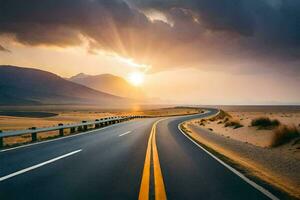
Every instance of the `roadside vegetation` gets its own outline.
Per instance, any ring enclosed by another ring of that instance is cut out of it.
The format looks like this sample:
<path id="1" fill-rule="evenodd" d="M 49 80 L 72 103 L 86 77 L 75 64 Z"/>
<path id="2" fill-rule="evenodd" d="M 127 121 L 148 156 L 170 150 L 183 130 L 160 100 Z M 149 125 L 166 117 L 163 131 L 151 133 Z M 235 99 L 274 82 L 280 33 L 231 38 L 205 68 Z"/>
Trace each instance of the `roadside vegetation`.
<path id="1" fill-rule="evenodd" d="M 235 129 L 243 127 L 239 120 L 235 119 L 229 114 L 223 110 L 220 110 L 220 113 L 217 115 L 213 117 L 206 119 L 202 119 L 197 123 L 201 126 L 207 126 L 205 125 L 211 123 L 216 122 L 218 124 L 224 124 L 224 127 L 229 127 Z M 211 128 L 207 128 L 208 130 L 213 131 L 213 129 Z"/>
<path id="2" fill-rule="evenodd" d="M 235 120 L 227 120 L 229 121 L 225 122 L 224 127 L 231 127 L 235 129 L 243 127 L 243 126 L 239 121 Z"/>
<path id="3" fill-rule="evenodd" d="M 238 115 L 232 112 L 232 118 L 224 113 L 220 116 L 186 122 L 182 125 L 182 130 L 194 140 L 212 153 L 216 155 L 220 158 L 241 170 L 247 175 L 256 179 L 270 184 L 282 192 L 286 193 L 287 197 L 299 197 L 298 183 L 299 177 L 297 172 L 299 164 L 300 136 L 299 123 L 291 122 L 280 119 L 280 120 L 271 119 L 275 116 L 268 118 L 264 117 L 260 117 L 259 113 L 255 113 L 254 117 L 238 113 Z M 243 128 L 235 130 L 235 127 L 241 125 L 240 121 L 245 125 Z M 201 131 L 197 125 L 211 131 Z M 281 180 L 287 180 L 283 185 Z M 258 143 L 261 141 L 268 141 L 265 143 Z M 249 160 L 251 160 L 251 164 L 247 164 Z M 266 146 L 261 145 L 266 143 Z"/>
<path id="4" fill-rule="evenodd" d="M 223 110 L 221 110 L 219 114 L 210 118 L 202 119 L 195 122 L 200 126 L 210 131 L 216 131 L 222 135 L 226 132 L 227 136 L 231 133 L 236 135 L 239 134 L 255 134 L 250 138 L 254 138 L 256 133 L 262 134 L 262 139 L 269 138 L 269 142 L 267 146 L 270 147 L 276 147 L 298 140 L 295 138 L 299 138 L 299 144 L 300 142 L 300 137 L 299 128 L 295 125 L 287 125 L 278 120 L 263 116 L 258 116 L 252 119 L 245 122 L 241 116 L 237 116 L 233 117 L 228 113 Z M 244 127 L 241 132 L 233 131 L 234 129 L 238 129 Z M 244 126 L 245 125 L 240 122 L 248 123 Z M 256 128 L 256 130 L 250 128 L 252 127 Z M 230 137 L 235 137 L 231 135 Z M 268 134 L 269 136 L 265 135 Z"/>
<path id="5" fill-rule="evenodd" d="M 275 119 L 271 119 L 267 117 L 260 117 L 253 119 L 251 122 L 251 126 L 256 127 L 260 130 L 272 130 L 272 132 L 271 147 L 276 147 L 290 142 L 294 139 L 300 137 L 300 133 L 295 125 L 288 125 L 282 124 L 279 120 Z"/>
<path id="6" fill-rule="evenodd" d="M 240 121 L 236 119 L 232 119 L 234 118 L 228 113 L 223 110 L 221 110 L 219 115 L 215 117 L 216 118 L 212 121 L 219 120 L 217 123 L 218 124 L 224 124 L 224 127 L 230 127 L 234 129 L 240 128 L 244 126 L 240 123 Z"/>
<path id="7" fill-rule="evenodd" d="M 211 118 L 208 119 L 211 121 L 213 121 L 222 120 L 226 118 L 232 118 L 232 116 L 223 110 L 220 110 L 220 113 L 217 115 Z"/>
<path id="8" fill-rule="evenodd" d="M 279 126 L 281 124 L 279 120 L 275 119 L 273 120 L 267 117 L 260 117 L 253 119 L 251 122 L 251 126 L 258 127 L 258 129 L 272 129 Z"/>
<path id="9" fill-rule="evenodd" d="M 289 142 L 294 139 L 300 137 L 300 134 L 297 128 L 293 125 L 289 126 L 285 125 L 279 125 L 274 131 L 274 133 L 272 139 L 271 145 L 272 147 L 276 147 Z"/>

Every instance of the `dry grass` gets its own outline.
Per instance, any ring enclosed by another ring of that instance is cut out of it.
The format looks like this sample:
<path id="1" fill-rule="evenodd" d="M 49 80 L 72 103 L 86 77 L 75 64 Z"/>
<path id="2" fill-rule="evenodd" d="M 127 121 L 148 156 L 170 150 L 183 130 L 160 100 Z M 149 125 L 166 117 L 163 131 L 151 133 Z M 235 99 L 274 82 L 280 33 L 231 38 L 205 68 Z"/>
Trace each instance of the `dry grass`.
<path id="1" fill-rule="evenodd" d="M 296 127 L 293 125 L 289 126 L 285 125 L 282 125 L 278 127 L 274 130 L 274 132 L 271 144 L 272 147 L 280 146 L 281 145 L 289 142 L 293 139 L 299 137 L 300 137 L 300 134 Z"/>
<path id="2" fill-rule="evenodd" d="M 215 154 L 226 162 L 232 164 L 246 174 L 252 177 L 257 177 L 262 180 L 269 183 L 274 186 L 281 189 L 289 194 L 299 198 L 300 197 L 299 186 L 298 188 L 294 181 L 298 178 L 289 178 L 292 177 L 297 177 L 298 175 L 297 170 L 290 170 L 289 165 L 285 165 L 286 162 L 286 157 L 283 156 L 285 159 L 283 159 L 284 163 L 281 163 L 281 160 L 276 156 L 274 154 L 275 149 L 270 149 L 258 148 L 256 152 L 255 146 L 251 145 L 235 144 L 228 143 L 228 140 L 224 140 L 224 137 L 211 137 L 212 134 L 206 134 L 198 130 L 193 128 L 193 123 L 192 121 L 185 124 L 186 128 L 182 131 L 188 131 L 187 134 L 209 151 Z M 293 161 L 294 157 L 290 157 L 288 164 L 294 164 Z M 269 165 L 276 166 L 271 169 Z M 263 154 L 261 155 L 255 154 L 257 152 Z M 281 151 L 277 151 L 281 156 Z M 288 173 L 288 177 L 287 177 L 286 173 Z"/>
<path id="3" fill-rule="evenodd" d="M 208 124 L 216 122 L 218 124 L 223 124 L 224 122 L 224 127 L 231 127 L 235 129 L 242 127 L 244 126 L 237 120 L 234 120 L 231 115 L 226 112 L 222 110 L 219 111 L 221 112 L 217 115 L 213 117 L 205 119 L 202 119 L 197 123 L 201 126 L 205 126 L 206 122 Z M 209 128 L 207 129 L 213 131 L 211 130 L 213 129 Z"/>
<path id="4" fill-rule="evenodd" d="M 232 128 L 236 129 L 244 126 L 238 121 L 236 120 L 229 120 L 225 122 L 224 127 L 234 127 Z"/>
<path id="5" fill-rule="evenodd" d="M 227 118 L 231 118 L 231 115 L 224 111 L 225 110 L 220 110 L 220 113 L 217 115 L 211 118 L 208 119 L 211 121 L 222 120 Z"/>
<path id="6" fill-rule="evenodd" d="M 253 119 L 251 122 L 251 126 L 254 126 L 259 128 L 260 129 L 271 129 L 280 125 L 281 124 L 279 120 L 276 119 L 272 120 L 270 118 L 266 117 L 260 117 Z"/>

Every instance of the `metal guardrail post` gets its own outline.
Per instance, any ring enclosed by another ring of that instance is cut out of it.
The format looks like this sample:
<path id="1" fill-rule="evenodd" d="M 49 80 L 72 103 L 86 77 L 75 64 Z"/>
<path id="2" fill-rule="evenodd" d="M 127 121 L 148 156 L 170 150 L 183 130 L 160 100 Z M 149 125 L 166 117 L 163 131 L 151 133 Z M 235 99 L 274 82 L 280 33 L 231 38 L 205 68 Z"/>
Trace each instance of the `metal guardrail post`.
<path id="1" fill-rule="evenodd" d="M 88 125 L 83 125 L 84 132 L 85 131 L 87 131 L 88 127 Z M 82 121 L 82 123 L 86 123 L 88 121 Z"/>
<path id="2" fill-rule="evenodd" d="M 71 127 L 70 129 L 70 133 L 75 133 L 75 127 Z"/>
<path id="3" fill-rule="evenodd" d="M 4 132 L 0 130 L 0 148 L 4 147 L 4 139 L 2 138 L 8 137 L 12 137 L 22 135 L 31 135 L 31 141 L 35 143 L 38 139 L 37 134 L 52 131 L 59 131 L 59 136 L 64 136 L 64 130 L 70 128 L 70 133 L 75 133 L 77 129 L 78 132 L 83 131 L 87 131 L 89 127 L 89 126 L 93 126 L 96 128 L 98 128 L 110 125 L 110 124 L 114 124 L 133 119 L 139 116 L 123 116 L 121 117 L 108 117 L 100 119 L 96 119 L 94 122 L 90 121 L 82 121 L 82 123 L 76 124 L 70 124 L 64 125 L 61 123 L 57 125 L 59 126 L 51 127 L 39 128 L 33 127 L 26 130 L 9 131 L 5 132 Z"/>
<path id="4" fill-rule="evenodd" d="M 31 133 L 31 137 L 32 141 L 33 142 L 37 141 L 37 133 L 35 132 L 36 133 Z M 29 129 L 34 130 L 36 129 L 36 127 L 32 127 Z"/>
<path id="5" fill-rule="evenodd" d="M 99 119 L 94 120 L 96 121 L 95 126 L 96 130 L 98 128 L 100 128 L 100 123 L 98 123 L 99 121 Z"/>
<path id="6" fill-rule="evenodd" d="M 59 130 L 59 136 L 64 136 L 64 129 L 62 128 L 60 129 Z M 63 126 L 63 124 L 61 123 L 59 123 L 58 126 Z"/>
<path id="7" fill-rule="evenodd" d="M 0 137 L 0 148 L 4 147 L 3 137 Z M 2 130 L 0 130 L 0 133 L 2 133 Z"/>

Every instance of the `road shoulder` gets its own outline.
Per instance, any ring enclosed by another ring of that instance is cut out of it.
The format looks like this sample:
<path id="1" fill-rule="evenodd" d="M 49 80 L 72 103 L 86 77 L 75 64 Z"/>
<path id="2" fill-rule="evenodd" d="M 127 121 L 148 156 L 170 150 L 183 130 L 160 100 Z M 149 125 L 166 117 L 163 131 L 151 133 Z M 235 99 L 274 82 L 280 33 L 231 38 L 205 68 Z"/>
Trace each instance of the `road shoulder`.
<path id="1" fill-rule="evenodd" d="M 254 154 L 261 157 L 262 153 L 265 149 L 262 148 L 258 149 L 249 148 L 250 144 L 247 144 L 224 137 L 196 126 L 193 122 L 195 120 L 191 120 L 182 124 L 180 127 L 190 137 L 196 142 L 215 155 L 226 163 L 228 163 L 236 169 L 241 172 L 252 180 L 254 180 L 262 185 L 271 185 L 271 188 L 277 191 L 282 195 L 291 198 L 291 195 L 295 197 L 299 197 L 299 191 L 297 185 L 297 180 L 293 182 L 285 177 L 280 176 L 272 172 L 261 163 L 257 162 L 247 155 L 247 153 Z M 286 193 L 290 194 L 290 195 L 284 194 Z"/>

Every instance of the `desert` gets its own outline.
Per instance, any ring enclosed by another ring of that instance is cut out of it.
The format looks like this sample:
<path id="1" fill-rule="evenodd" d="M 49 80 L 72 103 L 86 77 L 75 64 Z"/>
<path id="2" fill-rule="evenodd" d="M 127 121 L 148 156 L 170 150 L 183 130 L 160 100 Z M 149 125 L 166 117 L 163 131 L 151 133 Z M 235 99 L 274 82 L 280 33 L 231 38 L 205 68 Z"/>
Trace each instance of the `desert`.
<path id="1" fill-rule="evenodd" d="M 193 137 L 199 142 L 221 155 L 236 165 L 250 177 L 257 177 L 263 181 L 287 192 L 296 198 L 300 198 L 300 178 L 299 174 L 300 164 L 300 113 L 298 108 L 275 111 L 271 112 L 264 109 L 256 109 L 252 111 L 239 109 L 236 106 L 234 110 L 224 111 L 221 115 L 206 119 L 197 120 L 197 119 L 184 123 L 183 128 L 187 133 Z M 266 126 L 258 126 L 256 121 L 270 119 L 270 124 Z M 284 134 L 288 136 L 278 138 L 277 134 Z"/>

